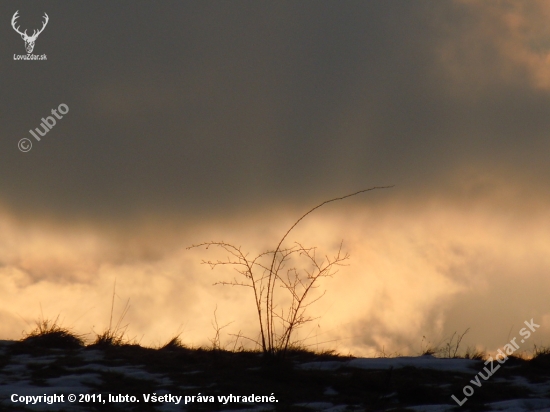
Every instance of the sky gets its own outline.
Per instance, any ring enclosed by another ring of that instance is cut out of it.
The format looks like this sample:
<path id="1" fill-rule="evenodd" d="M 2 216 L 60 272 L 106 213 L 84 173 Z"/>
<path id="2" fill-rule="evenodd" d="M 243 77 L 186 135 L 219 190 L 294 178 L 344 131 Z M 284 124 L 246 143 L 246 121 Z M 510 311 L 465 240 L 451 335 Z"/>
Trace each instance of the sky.
<path id="1" fill-rule="evenodd" d="M 193 244 L 220 240 L 239 246 L 251 256 L 274 249 L 288 228 L 308 210 L 326 200 L 376 186 L 388 186 L 323 206 L 300 222 L 285 241 L 288 248 L 297 242 L 331 256 L 341 243 L 351 259 L 331 278 L 324 279 L 316 293 L 327 293 L 307 310 L 315 318 L 295 335 L 312 349 L 327 348 L 358 355 L 417 354 L 428 345 L 444 344 L 455 333 L 467 332 L 461 345 L 492 350 L 505 345 L 531 319 L 541 326 L 522 349 L 550 342 L 550 216 L 549 108 L 550 102 L 550 3 L 543 1 L 418 0 L 414 1 L 142 1 L 94 2 L 72 1 L 1 2 L 0 89 L 0 339 L 20 339 L 41 316 L 58 321 L 90 340 L 109 325 L 113 290 L 116 282 L 115 320 L 129 299 L 127 335 L 146 345 L 161 345 L 177 334 L 188 345 L 207 345 L 215 334 L 214 317 L 223 327 L 221 341 L 232 348 L 235 333 L 256 339 L 258 328 L 251 289 L 212 285 L 238 275 L 227 266 L 212 270 L 200 261 L 226 257 L 214 249 L 186 249 Z M 33 55 L 47 55 L 47 61 L 21 61 L 17 56 L 26 55 L 25 44 L 9 23 L 17 10 L 20 31 L 40 29 L 46 12 L 50 20 L 36 40 Z M 69 109 L 39 141 L 29 133 L 63 104 Z M 22 138 L 33 145 L 27 153 L 18 149 Z"/>

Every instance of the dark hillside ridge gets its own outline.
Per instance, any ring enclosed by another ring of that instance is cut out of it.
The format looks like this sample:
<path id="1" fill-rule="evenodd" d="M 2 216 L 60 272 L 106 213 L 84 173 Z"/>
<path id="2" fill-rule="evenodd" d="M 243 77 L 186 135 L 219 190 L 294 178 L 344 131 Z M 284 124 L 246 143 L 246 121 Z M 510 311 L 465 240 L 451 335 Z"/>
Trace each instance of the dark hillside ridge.
<path id="1" fill-rule="evenodd" d="M 176 339 L 162 348 L 154 349 L 128 344 L 115 345 L 105 344 L 87 345 L 70 334 L 66 336 L 30 337 L 21 341 L 0 341 L 0 411 L 27 411 L 36 410 L 69 411 L 307 411 L 444 411 L 453 410 L 476 411 L 505 410 L 514 411 L 550 409 L 550 354 L 541 354 L 531 361 L 510 357 L 487 380 L 479 379 L 480 386 L 475 384 L 479 372 L 484 373 L 484 361 L 465 359 L 442 359 L 431 356 L 384 358 L 356 358 L 302 351 L 290 351 L 285 358 L 266 359 L 259 351 L 232 351 L 187 348 Z M 465 400 L 463 389 L 467 384 L 474 390 L 460 408 L 452 395 L 460 401 Z M 69 393 L 77 396 L 75 403 L 67 400 Z M 63 395 L 63 400 L 55 399 L 51 395 Z M 27 399 L 37 403 L 25 405 Z"/>

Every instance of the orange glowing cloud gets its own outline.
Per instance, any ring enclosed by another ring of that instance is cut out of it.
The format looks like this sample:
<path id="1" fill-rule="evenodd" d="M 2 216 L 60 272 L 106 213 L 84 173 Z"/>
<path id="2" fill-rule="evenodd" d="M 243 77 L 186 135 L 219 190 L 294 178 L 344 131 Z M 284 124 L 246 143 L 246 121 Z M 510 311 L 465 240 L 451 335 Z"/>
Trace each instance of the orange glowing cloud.
<path id="1" fill-rule="evenodd" d="M 350 265 L 322 284 L 320 291 L 327 290 L 325 297 L 311 307 L 311 315 L 319 318 L 303 327 L 295 337 L 317 348 L 334 347 L 343 352 L 370 355 L 380 352 L 418 353 L 423 336 L 435 343 L 453 332 L 471 328 L 464 343 L 491 348 L 498 347 L 510 326 L 531 317 L 547 323 L 550 312 L 545 293 L 550 263 L 550 222 L 544 210 L 531 208 L 508 199 L 506 208 L 499 208 L 501 200 L 514 192 L 488 192 L 468 204 L 438 198 L 400 203 L 398 190 L 388 201 L 372 204 L 360 202 L 328 206 L 307 217 L 292 233 L 288 241 L 298 240 L 306 246 L 317 246 L 320 253 L 333 254 L 343 239 L 343 249 L 351 253 Z M 112 290 L 115 279 L 117 286 L 115 318 L 128 298 L 131 306 L 125 321 L 129 324 L 128 334 L 144 344 L 159 345 L 180 331 L 183 340 L 191 345 L 207 344 L 214 331 L 211 324 L 215 307 L 219 324 L 233 323 L 222 331 L 222 341 L 230 343 L 238 332 L 255 339 L 258 331 L 253 299 L 248 290 L 211 285 L 218 280 L 228 280 L 236 275 L 229 267 L 212 270 L 199 261 L 214 258 L 214 251 L 198 249 L 186 250 L 186 246 L 208 240 L 223 240 L 241 246 L 252 254 L 273 248 L 283 232 L 293 221 L 289 207 L 226 220 L 209 220 L 186 226 L 179 237 L 169 233 L 165 239 L 159 231 L 132 231 L 130 242 L 120 231 L 118 248 L 109 231 L 45 230 L 37 223 L 30 232 L 3 214 L 2 259 L 0 274 L 4 280 L 0 301 L 0 312 L 4 320 L 0 332 L 4 338 L 18 338 L 22 329 L 39 316 L 40 305 L 49 318 L 60 314 L 65 324 L 83 333 L 99 332 L 108 325 Z M 122 252 L 130 243 L 136 251 L 143 250 L 151 239 L 160 244 L 171 244 L 165 251 L 152 254 Z M 550 338 L 550 334 L 542 330 L 536 338 Z"/>

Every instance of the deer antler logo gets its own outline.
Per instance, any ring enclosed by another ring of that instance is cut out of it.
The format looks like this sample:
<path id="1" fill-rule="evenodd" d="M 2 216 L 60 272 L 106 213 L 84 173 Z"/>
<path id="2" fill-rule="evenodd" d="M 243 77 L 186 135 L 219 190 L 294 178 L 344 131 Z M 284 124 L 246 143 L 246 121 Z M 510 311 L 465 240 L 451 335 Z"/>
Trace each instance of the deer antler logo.
<path id="1" fill-rule="evenodd" d="M 16 11 L 12 18 L 11 24 L 14 30 L 21 35 L 22 38 L 25 42 L 25 47 L 28 54 L 31 54 L 34 48 L 36 39 L 46 26 L 49 20 L 48 14 L 44 13 L 45 20 L 41 29 L 39 30 L 34 30 L 33 35 L 29 37 L 26 33 L 27 29 L 25 32 L 21 32 L 17 26 L 16 28 L 16 21 L 18 17 L 18 11 Z"/>

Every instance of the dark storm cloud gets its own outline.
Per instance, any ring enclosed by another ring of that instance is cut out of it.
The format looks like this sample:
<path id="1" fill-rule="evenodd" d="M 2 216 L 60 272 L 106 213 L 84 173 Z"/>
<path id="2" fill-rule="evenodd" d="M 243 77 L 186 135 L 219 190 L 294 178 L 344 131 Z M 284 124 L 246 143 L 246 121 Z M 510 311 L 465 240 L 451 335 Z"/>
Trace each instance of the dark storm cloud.
<path id="1" fill-rule="evenodd" d="M 44 10 L 51 20 L 36 42 L 35 54 L 47 53 L 48 62 L 12 61 L 12 54 L 24 54 L 22 39 L 7 24 L 3 24 L 2 95 L 0 101 L 2 116 L 1 202 L 12 209 L 67 217 L 122 216 L 144 213 L 218 211 L 258 206 L 271 200 L 299 202 L 378 184 L 396 184 L 429 192 L 443 186 L 448 172 L 457 165 L 481 158 L 500 164 L 525 166 L 527 158 L 540 170 L 540 154 L 530 151 L 549 122 L 544 114 L 549 97 L 515 88 L 484 90 L 476 102 L 453 99 L 445 87 L 446 76 L 438 61 L 438 49 L 448 38 L 452 29 L 459 32 L 469 17 L 464 11 L 456 24 L 453 3 L 429 2 L 164 2 L 131 2 L 30 2 L 19 5 L 3 3 L 1 9 L 5 21 L 19 8 L 21 27 L 39 27 Z M 29 153 L 19 153 L 16 143 L 62 102 L 71 110 Z"/>
<path id="2" fill-rule="evenodd" d="M 548 173 L 548 92 L 531 81 L 532 73 L 542 76 L 518 33 L 508 27 L 498 13 L 474 7 L 478 2 L 209 2 L 27 3 L 17 6 L 2 4 L 2 15 L 11 17 L 18 7 L 22 28 L 39 28 L 44 11 L 51 17 L 48 25 L 37 41 L 34 53 L 47 53 L 47 62 L 12 61 L 12 54 L 24 53 L 23 42 L 7 23 L 2 28 L 7 51 L 2 61 L 2 147 L 0 203 L 16 216 L 42 215 L 72 222 L 100 219 L 108 225 L 126 219 L 140 225 L 152 218 L 226 215 L 284 203 L 303 204 L 302 208 L 324 199 L 374 185 L 396 184 L 390 195 L 371 194 L 369 199 L 397 202 L 438 198 L 467 205 L 480 199 L 508 205 L 529 197 L 529 204 L 548 201 L 537 187 L 546 184 Z M 15 144 L 24 137 L 63 102 L 71 109 L 29 153 L 19 153 Z"/>

